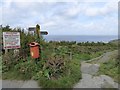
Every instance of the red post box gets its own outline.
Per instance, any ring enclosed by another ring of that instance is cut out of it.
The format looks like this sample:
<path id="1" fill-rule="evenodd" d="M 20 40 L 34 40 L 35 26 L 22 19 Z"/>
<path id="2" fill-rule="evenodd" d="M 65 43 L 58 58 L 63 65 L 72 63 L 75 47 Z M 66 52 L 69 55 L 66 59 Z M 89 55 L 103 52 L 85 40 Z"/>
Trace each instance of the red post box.
<path id="1" fill-rule="evenodd" d="M 39 44 L 35 42 L 32 42 L 29 44 L 30 48 L 30 53 L 32 58 L 39 58 Z"/>

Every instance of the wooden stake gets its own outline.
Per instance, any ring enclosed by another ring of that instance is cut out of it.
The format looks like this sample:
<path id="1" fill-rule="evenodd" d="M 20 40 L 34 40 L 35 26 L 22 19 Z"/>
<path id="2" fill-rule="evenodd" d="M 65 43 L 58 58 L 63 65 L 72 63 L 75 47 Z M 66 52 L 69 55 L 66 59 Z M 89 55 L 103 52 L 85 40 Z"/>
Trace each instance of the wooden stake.
<path id="1" fill-rule="evenodd" d="M 5 49 L 5 54 L 9 53 L 8 52 L 8 49 Z"/>
<path id="2" fill-rule="evenodd" d="M 70 52 L 70 60 L 72 60 L 72 52 Z"/>

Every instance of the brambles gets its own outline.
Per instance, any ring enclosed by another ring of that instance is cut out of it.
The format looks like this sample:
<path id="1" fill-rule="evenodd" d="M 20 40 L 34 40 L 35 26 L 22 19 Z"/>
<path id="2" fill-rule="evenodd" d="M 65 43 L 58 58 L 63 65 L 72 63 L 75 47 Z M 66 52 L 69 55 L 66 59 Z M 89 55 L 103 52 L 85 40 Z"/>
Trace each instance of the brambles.
<path id="1" fill-rule="evenodd" d="M 48 70 L 45 72 L 48 73 L 49 77 L 49 79 L 56 78 L 57 79 L 61 74 L 61 73 L 65 72 L 63 71 L 65 67 L 65 62 L 64 58 L 62 58 L 59 56 L 55 56 L 50 58 L 49 59 L 44 65 L 44 69 Z"/>

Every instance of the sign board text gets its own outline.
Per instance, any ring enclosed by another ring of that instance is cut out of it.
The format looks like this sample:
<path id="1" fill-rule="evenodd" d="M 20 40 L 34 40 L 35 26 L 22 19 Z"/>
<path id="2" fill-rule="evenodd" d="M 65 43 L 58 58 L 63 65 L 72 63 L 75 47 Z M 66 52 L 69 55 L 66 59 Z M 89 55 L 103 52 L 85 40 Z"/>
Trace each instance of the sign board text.
<path id="1" fill-rule="evenodd" d="M 2 48 L 7 49 L 13 49 L 20 48 L 20 33 L 18 32 L 3 32 L 3 45 L 4 47 Z"/>

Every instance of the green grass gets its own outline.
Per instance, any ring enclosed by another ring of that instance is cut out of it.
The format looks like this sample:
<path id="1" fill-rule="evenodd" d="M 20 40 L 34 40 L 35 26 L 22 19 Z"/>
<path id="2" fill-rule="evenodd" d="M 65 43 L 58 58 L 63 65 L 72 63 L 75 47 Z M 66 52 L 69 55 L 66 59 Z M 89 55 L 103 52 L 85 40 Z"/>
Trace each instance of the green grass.
<path id="1" fill-rule="evenodd" d="M 32 58 L 31 60 L 29 56 L 27 59 L 27 61 L 25 61 L 21 59 L 18 63 L 18 64 L 13 65 L 13 66 L 6 70 L 5 71 L 6 67 L 7 66 L 3 65 L 4 71 L 3 73 L 2 71 L 2 79 L 6 79 L 17 80 L 30 80 L 39 70 L 40 65 L 37 65 Z"/>
<path id="2" fill-rule="evenodd" d="M 23 77 L 15 71 L 11 70 L 2 74 L 2 79 L 5 80 L 23 80 Z"/>
<path id="3" fill-rule="evenodd" d="M 118 65 L 117 60 L 109 60 L 108 62 L 102 63 L 101 62 L 100 68 L 98 74 L 101 75 L 99 74 L 104 74 L 109 76 L 113 78 L 116 82 L 120 83 L 120 79 L 118 77 L 120 76 L 120 72 L 118 70 Z"/>
<path id="4" fill-rule="evenodd" d="M 100 56 L 104 53 L 102 52 L 97 52 L 95 53 L 88 54 L 84 53 L 74 54 L 73 58 L 75 59 L 82 60 L 89 60 Z"/>

